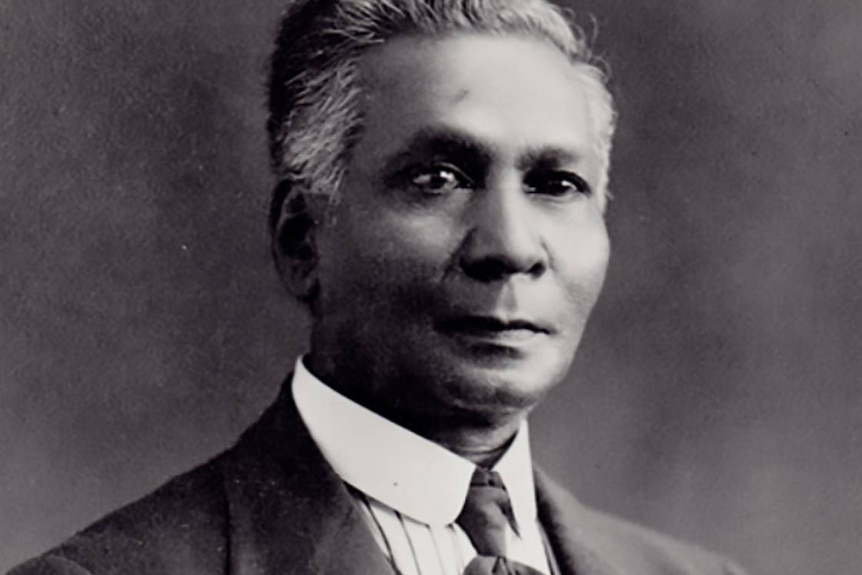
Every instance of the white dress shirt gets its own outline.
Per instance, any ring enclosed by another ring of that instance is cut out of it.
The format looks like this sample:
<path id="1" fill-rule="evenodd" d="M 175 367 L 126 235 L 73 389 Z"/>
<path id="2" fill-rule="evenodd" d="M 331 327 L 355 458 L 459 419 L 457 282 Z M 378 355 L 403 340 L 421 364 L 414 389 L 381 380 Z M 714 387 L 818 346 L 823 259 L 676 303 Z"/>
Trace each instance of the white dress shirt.
<path id="1" fill-rule="evenodd" d="M 325 385 L 307 370 L 299 358 L 293 375 L 292 391 L 300 416 L 326 460 L 349 487 L 379 545 L 398 573 L 405 575 L 462 575 L 464 568 L 477 554 L 465 532 L 454 522 L 463 507 L 475 467 L 473 463 L 361 406 Z M 511 500 L 517 531 L 508 527 L 506 535 L 506 550 L 509 558 L 529 565 L 548 575 L 549 568 L 537 512 L 527 425 L 524 421 L 511 445 L 493 469 L 501 475 Z"/>

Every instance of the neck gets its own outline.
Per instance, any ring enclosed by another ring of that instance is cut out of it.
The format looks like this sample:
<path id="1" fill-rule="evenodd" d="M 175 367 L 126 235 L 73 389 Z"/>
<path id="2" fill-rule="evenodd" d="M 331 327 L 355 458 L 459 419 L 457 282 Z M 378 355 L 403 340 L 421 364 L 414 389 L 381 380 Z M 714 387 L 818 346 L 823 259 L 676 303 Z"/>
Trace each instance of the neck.
<path id="1" fill-rule="evenodd" d="M 467 414 L 460 417 L 452 414 L 442 415 L 406 413 L 394 410 L 387 410 L 385 405 L 365 405 L 371 410 L 399 425 L 410 430 L 476 464 L 488 468 L 492 467 L 508 449 L 526 416 L 526 412 L 518 411 L 504 415 L 496 414 L 492 418 L 485 415 Z"/>
<path id="2" fill-rule="evenodd" d="M 392 422 L 442 446 L 477 465 L 492 467 L 506 451 L 530 409 L 521 406 L 488 405 L 469 407 L 462 405 L 439 405 L 428 396 L 415 398 L 411 401 L 404 396 L 393 393 L 384 386 L 356 384 L 370 375 L 353 371 L 349 376 L 339 377 L 339 371 L 334 364 L 321 361 L 321 356 L 311 354 L 305 364 L 307 369 L 327 385 L 346 397 Z"/>
<path id="3" fill-rule="evenodd" d="M 442 446 L 481 467 L 490 468 L 503 456 L 511 444 L 520 425 L 519 421 L 517 424 L 493 431 L 475 432 L 460 430 L 454 430 L 442 437 L 434 438 L 428 438 Z"/>

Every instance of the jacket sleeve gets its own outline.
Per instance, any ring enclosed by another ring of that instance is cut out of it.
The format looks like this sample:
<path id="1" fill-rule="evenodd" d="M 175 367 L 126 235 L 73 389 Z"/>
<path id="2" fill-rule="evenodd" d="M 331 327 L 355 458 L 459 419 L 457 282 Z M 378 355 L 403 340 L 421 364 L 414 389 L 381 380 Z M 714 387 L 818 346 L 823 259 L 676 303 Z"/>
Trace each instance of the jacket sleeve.
<path id="1" fill-rule="evenodd" d="M 7 575 L 92 575 L 91 572 L 82 567 L 77 563 L 58 555 L 49 554 L 33 559 L 22 564 L 10 571 Z"/>

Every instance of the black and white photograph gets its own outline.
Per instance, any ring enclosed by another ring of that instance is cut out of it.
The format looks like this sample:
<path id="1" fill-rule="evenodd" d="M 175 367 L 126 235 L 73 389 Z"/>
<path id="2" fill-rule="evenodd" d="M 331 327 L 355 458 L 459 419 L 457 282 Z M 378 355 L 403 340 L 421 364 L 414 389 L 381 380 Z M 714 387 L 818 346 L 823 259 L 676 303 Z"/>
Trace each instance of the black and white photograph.
<path id="1" fill-rule="evenodd" d="M 0 5 L 0 574 L 43 575 L 847 575 L 862 572 L 862 11 L 858 0 L 263 0 L 1 0 Z"/>

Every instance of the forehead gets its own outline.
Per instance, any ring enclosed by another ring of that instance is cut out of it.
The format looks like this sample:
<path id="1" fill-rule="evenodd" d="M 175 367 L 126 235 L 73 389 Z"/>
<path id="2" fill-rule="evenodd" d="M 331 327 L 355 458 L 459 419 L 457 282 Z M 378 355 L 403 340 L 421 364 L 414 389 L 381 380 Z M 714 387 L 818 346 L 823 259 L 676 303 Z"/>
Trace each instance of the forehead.
<path id="1" fill-rule="evenodd" d="M 590 114 L 589 97 L 577 70 L 557 48 L 541 40 L 527 37 L 474 34 L 459 34 L 443 37 L 404 37 L 395 39 L 366 53 L 360 63 L 364 89 L 364 131 L 357 154 L 364 155 L 362 161 L 372 162 L 406 144 L 413 135 L 430 130 L 450 130 L 467 136 L 495 153 L 514 155 L 539 148 L 551 148 L 568 151 L 572 156 L 585 158 L 595 154 L 598 134 Z"/>

